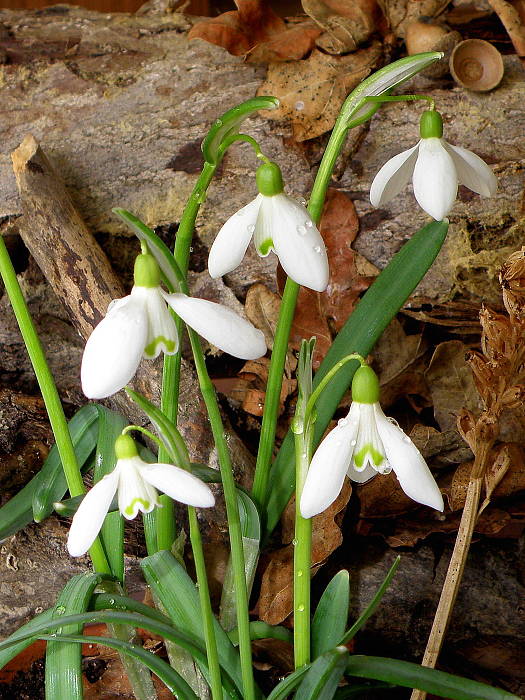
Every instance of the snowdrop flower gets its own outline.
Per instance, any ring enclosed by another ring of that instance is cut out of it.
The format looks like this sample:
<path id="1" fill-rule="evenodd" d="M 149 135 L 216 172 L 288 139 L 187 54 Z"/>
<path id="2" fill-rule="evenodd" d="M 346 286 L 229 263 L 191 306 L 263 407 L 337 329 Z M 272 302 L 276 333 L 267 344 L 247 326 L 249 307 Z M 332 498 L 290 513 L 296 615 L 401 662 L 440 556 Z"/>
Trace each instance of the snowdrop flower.
<path id="1" fill-rule="evenodd" d="M 83 499 L 73 518 L 68 538 L 67 547 L 71 556 L 82 556 L 91 547 L 101 528 L 116 493 L 118 492 L 118 507 L 122 516 L 129 520 L 134 519 L 139 512 L 148 513 L 159 505 L 157 489 L 179 502 L 197 507 L 206 508 L 214 505 L 214 496 L 208 486 L 192 474 L 174 465 L 157 463 L 148 464 L 139 457 L 134 439 L 125 434 L 118 437 L 115 444 L 115 451 L 117 462 L 114 470 L 96 483 Z"/>
<path id="2" fill-rule="evenodd" d="M 312 459 L 300 500 L 300 510 L 303 517 L 309 518 L 325 510 L 338 496 L 346 476 L 359 483 L 367 481 L 378 473 L 387 474 L 393 469 L 404 492 L 415 501 L 442 511 L 444 506 L 441 493 L 423 457 L 407 435 L 392 421 L 385 416 L 379 404 L 379 384 L 377 376 L 370 367 L 363 365 L 356 371 L 352 384 L 352 404 L 347 417 L 341 420 L 320 444 Z"/>
<path id="3" fill-rule="evenodd" d="M 449 144 L 443 137 L 443 124 L 441 116 L 436 110 L 426 110 L 422 115 L 420 122 L 420 131 L 421 139 L 417 145 L 393 157 L 379 171 L 373 181 L 370 191 L 370 202 L 376 207 L 384 205 L 399 193 L 406 185 L 412 175 L 414 194 L 420 206 L 436 220 L 442 220 L 450 210 L 457 196 L 458 184 L 462 184 L 478 194 L 487 197 L 494 195 L 497 187 L 497 180 L 489 166 L 480 158 L 469 150 Z"/>
<path id="4" fill-rule="evenodd" d="M 252 237 L 257 253 L 263 258 L 273 250 L 277 255 L 286 274 L 297 283 L 320 292 L 326 289 L 329 274 L 327 254 L 323 240 L 318 230 L 306 208 L 284 193 L 281 171 L 275 163 L 267 162 L 257 169 L 256 178 L 259 194 L 255 199 L 227 220 L 219 232 L 210 250 L 208 262 L 209 273 L 213 278 L 217 278 L 233 270 L 241 263 Z"/>
<path id="5" fill-rule="evenodd" d="M 142 357 L 153 360 L 163 350 L 165 354 L 177 353 L 179 342 L 175 323 L 168 309 L 167 303 L 180 318 L 207 340 L 220 349 L 242 359 L 257 359 L 266 353 L 266 346 L 263 333 L 229 309 L 218 304 L 179 293 L 167 294 L 160 287 L 160 270 L 152 254 L 144 253 L 137 257 L 135 264 L 135 283 L 130 295 L 112 302 L 105 317 L 96 327 L 87 342 L 82 359 L 81 378 L 83 392 L 88 398 L 99 399 L 112 395 L 124 387 L 134 376 Z"/>

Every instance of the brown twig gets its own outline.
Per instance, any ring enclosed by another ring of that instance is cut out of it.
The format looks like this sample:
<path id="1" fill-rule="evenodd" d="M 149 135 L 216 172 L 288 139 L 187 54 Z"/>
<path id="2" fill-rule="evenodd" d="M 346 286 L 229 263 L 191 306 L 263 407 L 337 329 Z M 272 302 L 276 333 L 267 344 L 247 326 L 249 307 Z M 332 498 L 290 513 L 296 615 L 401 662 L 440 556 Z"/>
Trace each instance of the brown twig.
<path id="1" fill-rule="evenodd" d="M 475 458 L 471 473 L 459 530 L 422 662 L 423 666 L 434 668 L 442 646 L 460 585 L 476 522 L 480 512 L 480 500 L 483 482 L 491 461 L 490 453 L 498 436 L 500 415 L 505 408 L 515 408 L 522 403 L 523 388 L 519 382 L 524 378 L 525 344 L 525 248 L 510 257 L 503 267 L 500 276 L 504 301 L 509 317 L 493 313 L 484 307 L 480 314 L 483 332 L 481 341 L 482 353 L 471 353 L 468 360 L 474 375 L 476 386 L 485 408 L 478 418 L 465 409 L 458 418 L 458 429 L 473 451 Z M 424 700 L 427 695 L 425 691 L 415 689 L 410 700 Z M 491 497 L 488 488 L 483 508 Z"/>

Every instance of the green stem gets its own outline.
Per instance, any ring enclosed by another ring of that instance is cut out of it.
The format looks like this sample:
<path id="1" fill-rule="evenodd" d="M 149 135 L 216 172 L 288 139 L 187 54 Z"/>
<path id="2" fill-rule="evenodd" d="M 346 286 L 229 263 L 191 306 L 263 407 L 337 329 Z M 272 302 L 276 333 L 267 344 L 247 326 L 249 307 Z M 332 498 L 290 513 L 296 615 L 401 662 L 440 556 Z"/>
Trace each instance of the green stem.
<path id="1" fill-rule="evenodd" d="M 3 239 L 0 235 L 0 272 L 33 367 L 42 395 L 64 471 L 71 498 L 83 494 L 85 490 L 64 412 L 56 386 L 22 292 L 13 266 Z M 97 537 L 89 552 L 96 572 L 111 574 L 111 570 L 106 558 L 101 542 Z"/>
<path id="2" fill-rule="evenodd" d="M 312 392 L 308 400 L 305 412 L 305 424 L 307 424 L 310 416 L 315 407 L 315 404 L 319 396 L 333 378 L 344 365 L 350 361 L 355 360 L 360 362 L 361 366 L 366 366 L 366 361 L 359 353 L 353 353 L 346 356 L 336 363 L 323 378 Z"/>
<path id="3" fill-rule="evenodd" d="M 198 335 L 191 328 L 187 327 L 188 334 L 192 349 L 201 392 L 206 406 L 217 452 L 224 494 L 229 532 L 232 564 L 235 584 L 237 623 L 241 669 L 243 684 L 243 700 L 254 700 L 255 696 L 252 661 L 248 606 L 248 599 L 241 525 L 237 496 L 230 457 L 215 390 L 208 374 L 202 349 Z"/>
<path id="4" fill-rule="evenodd" d="M 191 244 L 196 218 L 201 205 L 205 199 L 205 194 L 215 172 L 217 166 L 205 162 L 203 169 L 194 187 L 183 213 L 176 237 L 174 252 L 175 259 L 182 273 L 186 275 L 188 269 Z M 177 331 L 180 341 L 179 351 L 174 355 L 164 357 L 161 403 L 161 409 L 172 423 L 177 424 L 178 405 L 180 386 L 180 377 L 183 323 L 179 318 L 175 317 Z M 162 508 L 158 509 L 156 517 L 157 529 L 157 545 L 159 550 L 170 550 L 175 538 L 174 506 L 172 499 L 163 494 L 159 498 Z M 165 448 L 160 448 L 158 456 L 159 462 L 166 463 L 171 461 Z"/>
<path id="5" fill-rule="evenodd" d="M 259 446 L 252 490 L 252 496 L 262 512 L 266 504 L 268 493 L 268 483 L 275 437 L 280 396 L 288 343 L 300 286 L 288 277 L 283 295 L 270 363 Z M 318 224 L 320 220 L 329 183 L 336 161 L 346 139 L 347 129 L 341 121 L 337 121 L 324 154 L 312 189 L 308 210 L 314 222 Z"/>
<path id="6" fill-rule="evenodd" d="M 312 431 L 308 430 L 304 433 L 294 435 L 295 447 L 296 481 L 295 528 L 294 551 L 294 654 L 295 670 L 310 662 L 310 580 L 312 533 L 312 519 L 306 519 L 301 516 L 299 508 L 301 495 L 306 478 L 310 461 L 312 445 Z"/>
<path id="7" fill-rule="evenodd" d="M 201 536 L 195 508 L 188 505 L 190 538 L 194 558 L 204 630 L 204 634 L 210 678 L 210 684 L 213 700 L 223 700 L 221 672 L 219 662 L 214 626 L 213 612 L 211 606 L 209 590 Z"/>

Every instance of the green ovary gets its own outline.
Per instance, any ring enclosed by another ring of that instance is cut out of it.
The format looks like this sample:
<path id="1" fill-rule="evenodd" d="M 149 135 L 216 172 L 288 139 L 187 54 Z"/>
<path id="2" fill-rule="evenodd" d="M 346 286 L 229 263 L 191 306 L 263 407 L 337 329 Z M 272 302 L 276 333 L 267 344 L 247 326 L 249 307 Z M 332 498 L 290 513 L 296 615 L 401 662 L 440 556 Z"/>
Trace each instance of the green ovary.
<path id="1" fill-rule="evenodd" d="M 372 463 L 372 466 L 378 467 L 385 462 L 385 456 L 373 447 L 373 445 L 368 443 L 363 446 L 357 453 L 354 453 L 353 458 L 354 464 L 357 469 L 361 469 L 364 468 L 366 458 L 368 456 Z"/>
<path id="2" fill-rule="evenodd" d="M 166 338 L 163 336 L 158 336 L 146 346 L 144 352 L 147 356 L 151 356 L 155 355 L 158 345 L 163 344 L 167 353 L 175 353 L 176 345 L 174 341 Z"/>
<path id="3" fill-rule="evenodd" d="M 133 515 L 135 508 L 135 504 L 140 503 L 143 507 L 143 512 L 147 512 L 151 507 L 150 502 L 142 498 L 138 497 L 138 498 L 133 499 L 133 501 L 126 507 L 124 511 L 126 515 Z"/>

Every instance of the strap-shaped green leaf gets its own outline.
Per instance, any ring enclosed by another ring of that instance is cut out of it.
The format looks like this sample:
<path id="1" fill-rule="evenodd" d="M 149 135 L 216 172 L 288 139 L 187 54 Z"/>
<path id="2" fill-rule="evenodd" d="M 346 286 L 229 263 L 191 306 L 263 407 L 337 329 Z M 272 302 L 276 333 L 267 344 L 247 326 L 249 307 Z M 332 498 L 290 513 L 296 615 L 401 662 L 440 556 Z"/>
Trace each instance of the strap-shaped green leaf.
<path id="1" fill-rule="evenodd" d="M 384 330 L 420 282 L 440 251 L 448 229 L 448 221 L 429 223 L 417 232 L 392 259 L 367 291 L 335 339 L 314 378 L 314 387 L 337 362 L 350 353 L 355 352 L 367 357 Z M 266 509 L 266 538 L 270 535 L 278 522 L 294 488 L 294 447 L 293 436 L 289 431 L 280 449 L 270 474 L 271 488 Z M 327 386 L 316 403 L 317 419 L 315 425 L 314 445 L 318 444 L 342 397 L 349 387 L 358 362 L 348 362 Z"/>
<path id="2" fill-rule="evenodd" d="M 40 639 L 45 639 L 57 645 L 77 646 L 81 650 L 81 644 L 87 643 L 98 644 L 112 648 L 144 665 L 156 674 L 174 695 L 179 700 L 200 700 L 183 678 L 162 659 L 149 651 L 140 646 L 132 644 L 127 641 L 113 638 L 83 635 L 52 634 L 54 635 L 41 635 Z M 66 694 L 60 697 L 61 700 L 74 697 Z M 47 697 L 47 684 L 46 686 L 46 699 Z"/>
<path id="3" fill-rule="evenodd" d="M 263 639 L 277 639 L 293 645 L 293 633 L 288 629 L 279 625 L 271 625 L 263 621 L 252 621 L 250 624 L 250 637 L 252 640 Z M 238 646 L 238 633 L 236 628 L 228 633 L 229 638 L 235 646 Z"/>
<path id="4" fill-rule="evenodd" d="M 267 698 L 267 700 L 286 700 L 292 692 L 300 683 L 309 669 L 311 665 L 306 665 L 295 670 L 294 672 L 287 676 L 275 687 Z"/>
<path id="5" fill-rule="evenodd" d="M 440 697 L 456 700 L 520 700 L 517 696 L 500 689 L 433 669 L 409 662 L 380 657 L 355 655 L 348 659 L 346 670 L 348 675 L 379 680 L 410 688 L 417 688 Z"/>
<path id="6" fill-rule="evenodd" d="M 295 695 L 295 700 L 332 700 L 337 689 L 338 685 L 344 674 L 350 652 L 344 647 L 335 647 L 335 648 L 318 657 L 310 667 L 307 673 L 301 683 Z"/>
<path id="7" fill-rule="evenodd" d="M 82 700 L 83 696 L 82 683 L 81 648 L 76 644 L 59 644 L 49 640 L 46 650 L 45 680 L 46 690 L 46 700 Z M 86 573 L 74 577 L 68 581 L 59 596 L 52 613 L 50 621 L 68 615 L 86 611 L 95 588 L 105 578 L 102 574 Z M 57 634 L 79 634 L 82 630 L 82 624 L 78 623 L 57 628 Z"/>
<path id="8" fill-rule="evenodd" d="M 202 144 L 202 150 L 204 158 L 209 164 L 216 164 L 220 158 L 220 149 L 221 143 L 231 135 L 236 133 L 241 123 L 253 114 L 260 110 L 276 109 L 279 105 L 279 100 L 271 96 L 262 96 L 250 99 L 226 112 L 214 122 Z"/>
<path id="9" fill-rule="evenodd" d="M 350 582 L 348 571 L 342 569 L 332 579 L 327 586 L 320 599 L 313 618 L 311 631 L 312 651 L 312 657 L 315 659 L 341 643 L 346 627 L 349 609 Z"/>
<path id="10" fill-rule="evenodd" d="M 57 448 L 54 444 L 38 474 L 12 498 L 0 508 L 0 540 L 4 539 L 17 532 L 35 519 L 38 523 L 53 511 L 53 502 L 61 499 L 66 492 L 67 486 Z M 97 437 L 96 423 L 98 416 L 95 406 L 90 404 L 81 408 L 69 422 L 69 428 L 80 465 L 85 468 L 89 456 L 95 447 Z"/>
<path id="11" fill-rule="evenodd" d="M 339 642 L 341 644 L 345 644 L 349 642 L 361 628 L 376 610 L 380 603 L 398 567 L 401 557 L 398 556 L 388 572 L 384 580 L 371 601 L 367 607 L 347 632 L 342 637 Z"/>
<path id="12" fill-rule="evenodd" d="M 161 601 L 167 613 L 175 626 L 184 633 L 188 633 L 197 638 L 203 643 L 203 627 L 198 594 L 194 583 L 182 566 L 169 551 L 161 551 L 144 559 L 140 564 L 147 582 Z M 231 677 L 237 688 L 238 692 L 242 697 L 242 680 L 238 653 L 226 633 L 215 619 L 214 624 L 219 660 L 222 669 Z M 207 677 L 207 668 L 203 668 L 199 661 L 202 671 Z"/>

